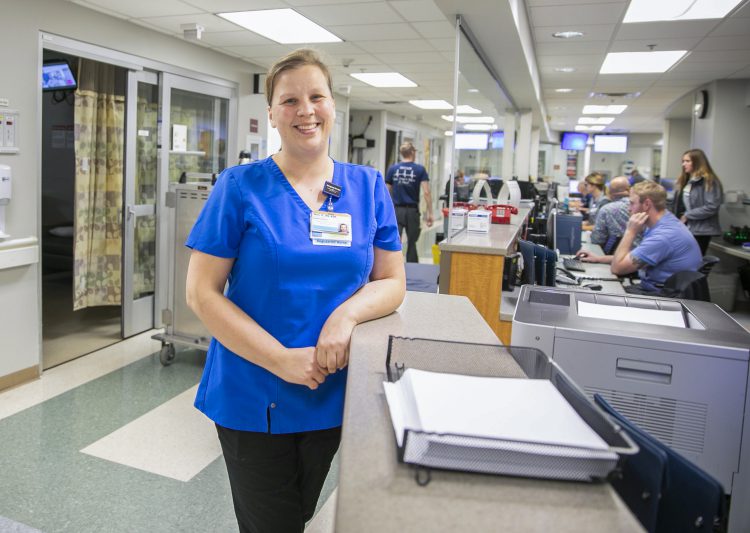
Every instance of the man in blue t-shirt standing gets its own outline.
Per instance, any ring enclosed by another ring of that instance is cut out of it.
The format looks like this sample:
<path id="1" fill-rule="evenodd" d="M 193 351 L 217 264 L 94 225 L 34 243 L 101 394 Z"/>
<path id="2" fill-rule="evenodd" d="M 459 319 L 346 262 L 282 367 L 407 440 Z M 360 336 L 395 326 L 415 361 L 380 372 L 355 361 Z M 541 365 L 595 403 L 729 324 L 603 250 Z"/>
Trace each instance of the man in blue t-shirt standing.
<path id="1" fill-rule="evenodd" d="M 666 209 L 666 192 L 662 186 L 650 181 L 644 181 L 635 185 L 630 191 L 630 218 L 625 232 L 612 258 L 611 271 L 617 275 L 624 275 L 637 271 L 642 282 L 638 285 L 626 287 L 628 293 L 652 293 L 659 290 L 657 284 L 662 284 L 674 273 L 685 271 L 697 271 L 702 261 L 702 256 L 697 242 L 685 225 Z M 642 239 L 639 245 L 632 249 L 635 238 L 642 233 Z"/>
<path id="2" fill-rule="evenodd" d="M 433 221 L 431 196 L 429 186 L 429 177 L 424 166 L 415 163 L 416 150 L 412 142 L 404 142 L 399 149 L 402 161 L 391 166 L 386 173 L 385 181 L 390 191 L 395 208 L 399 234 L 400 236 L 405 228 L 407 237 L 407 251 L 406 258 L 407 262 L 418 262 L 416 243 L 421 231 L 420 227 L 419 194 L 420 187 L 424 193 L 427 209 L 426 224 L 431 227 Z"/>

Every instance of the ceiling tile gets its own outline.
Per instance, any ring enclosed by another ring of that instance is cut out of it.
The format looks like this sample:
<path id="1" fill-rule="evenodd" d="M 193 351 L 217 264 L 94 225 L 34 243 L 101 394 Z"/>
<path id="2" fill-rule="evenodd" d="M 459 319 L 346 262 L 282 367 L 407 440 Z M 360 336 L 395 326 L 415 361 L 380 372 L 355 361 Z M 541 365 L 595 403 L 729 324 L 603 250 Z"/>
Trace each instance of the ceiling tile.
<path id="1" fill-rule="evenodd" d="M 750 56 L 747 50 L 719 50 L 711 51 L 698 50 L 691 52 L 689 57 L 692 61 L 701 62 L 735 62 L 750 61 Z"/>
<path id="2" fill-rule="evenodd" d="M 231 46 L 223 47 L 235 53 L 242 54 L 243 57 L 274 57 L 277 59 L 294 50 L 297 47 L 293 45 L 271 44 L 267 44 L 263 45 L 241 46 Z"/>
<path id="3" fill-rule="evenodd" d="M 747 68 L 740 70 L 729 76 L 730 79 L 745 79 L 750 78 L 750 67 L 747 67 Z"/>
<path id="4" fill-rule="evenodd" d="M 351 3 L 340 5 L 328 5 L 300 7 L 296 10 L 316 23 L 325 27 L 341 25 L 376 24 L 382 24 L 402 22 L 403 18 L 385 2 L 374 2 L 370 3 Z"/>
<path id="5" fill-rule="evenodd" d="M 723 20 L 720 25 L 708 35 L 712 36 L 743 35 L 747 37 L 750 33 L 750 17 L 742 18 L 733 17 L 728 19 Z"/>
<path id="6" fill-rule="evenodd" d="M 411 40 L 388 41 L 390 40 L 374 41 L 368 41 L 366 48 L 367 52 L 372 53 L 395 53 L 432 52 L 436 49 L 429 43 L 422 39 L 410 39 Z"/>
<path id="7" fill-rule="evenodd" d="M 314 6 L 318 5 L 343 4 L 348 4 L 352 3 L 352 0 L 285 0 L 291 6 Z M 357 0 L 358 3 L 382 2 L 382 0 Z"/>
<path id="8" fill-rule="evenodd" d="M 743 35 L 721 36 L 709 36 L 702 40 L 699 45 L 694 49 L 697 51 L 715 51 L 738 50 L 746 50 L 750 51 L 750 35 L 747 34 Z"/>
<path id="9" fill-rule="evenodd" d="M 595 53 L 606 53 L 609 45 L 609 41 L 590 41 L 586 42 L 566 41 L 552 43 L 548 42 L 540 43 L 536 45 L 537 54 L 541 56 L 546 55 L 585 55 Z"/>
<path id="10" fill-rule="evenodd" d="M 213 46 L 225 47 L 226 46 L 244 46 L 264 44 L 264 46 L 273 42 L 253 32 L 245 30 L 238 31 L 212 32 L 205 32 L 202 37 L 201 41 Z"/>
<path id="11" fill-rule="evenodd" d="M 535 41 L 540 43 L 555 42 L 553 43 L 574 42 L 597 41 L 609 41 L 615 31 L 616 24 L 606 24 L 590 25 L 576 24 L 569 27 L 562 27 L 559 25 L 552 26 L 534 27 L 533 30 Z M 561 31 L 574 31 L 572 30 L 584 32 L 584 36 L 567 40 L 557 38 L 553 37 L 553 33 Z"/>
<path id="12" fill-rule="evenodd" d="M 543 67 L 550 66 L 552 67 L 561 66 L 581 67 L 585 66 L 590 67 L 595 67 L 597 73 L 605 57 L 604 52 L 596 54 L 569 56 L 558 55 L 538 56 L 538 64 Z"/>
<path id="13" fill-rule="evenodd" d="M 156 2 L 152 0 L 128 0 L 126 4 L 119 0 L 87 0 L 87 3 L 93 5 L 118 13 L 126 14 L 131 18 L 135 18 L 178 15 L 185 14 L 201 13 L 203 11 L 178 0 L 160 0 Z"/>
<path id="14" fill-rule="evenodd" d="M 419 63 L 439 63 L 445 66 L 445 60 L 439 52 L 435 52 L 396 53 L 376 53 L 375 56 L 381 61 L 387 64 L 393 65 L 412 64 L 416 62 Z M 449 67 L 447 70 L 452 71 Z"/>
<path id="15" fill-rule="evenodd" d="M 404 19 L 410 22 L 427 21 L 440 21 L 445 20 L 445 15 L 440 11 L 432 0 L 399 0 L 390 2 L 391 7 L 398 11 Z"/>
<path id="16" fill-rule="evenodd" d="M 188 15 L 169 16 L 151 17 L 144 17 L 139 19 L 153 26 L 161 28 L 171 32 L 180 34 L 184 31 L 179 27 L 183 24 L 188 24 L 195 23 L 203 26 L 206 32 L 233 32 L 239 30 L 246 34 L 249 34 L 249 40 L 252 40 L 254 34 L 232 23 L 212 14 L 192 14 Z"/>
<path id="17" fill-rule="evenodd" d="M 555 6 L 557 5 L 566 6 L 573 3 L 578 4 L 592 4 L 601 3 L 603 0 L 526 0 L 526 4 L 530 7 L 541 6 Z M 625 4 L 627 0 L 607 0 L 611 3 L 618 2 L 621 4 Z"/>
<path id="18" fill-rule="evenodd" d="M 405 23 L 397 23 L 395 24 L 372 24 L 349 26 L 335 26 L 327 27 L 328 30 L 347 41 L 357 42 L 361 41 L 384 40 L 406 40 L 415 38 L 413 30 L 409 24 Z"/>
<path id="19" fill-rule="evenodd" d="M 446 20 L 439 22 L 417 22 L 411 24 L 424 38 L 442 38 L 455 35 L 455 30 L 453 24 Z"/>
<path id="20" fill-rule="evenodd" d="M 650 45 L 656 45 L 653 49 L 657 51 L 686 50 L 691 50 L 701 41 L 701 37 L 667 38 L 655 37 L 657 38 L 634 40 L 616 40 L 613 44 L 609 52 L 646 52 L 651 50 Z"/>
<path id="21" fill-rule="evenodd" d="M 711 30 L 717 26 L 718 21 L 714 20 L 693 20 L 691 21 L 651 22 L 643 23 L 638 23 L 622 24 L 617 33 L 617 40 L 625 40 L 661 38 L 702 37 L 708 34 Z"/>
<path id="22" fill-rule="evenodd" d="M 252 5 L 246 0 L 181 0 L 186 4 L 199 8 L 207 12 L 213 13 L 271 9 L 288 8 L 288 4 L 282 0 L 252 0 Z"/>
<path id="23" fill-rule="evenodd" d="M 625 3 L 609 3 L 585 5 L 575 4 L 577 5 L 530 7 L 532 26 L 574 26 L 578 24 L 615 24 L 620 21 L 624 13 Z"/>
<path id="24" fill-rule="evenodd" d="M 438 39 L 427 39 L 427 43 L 428 42 L 437 50 L 443 52 L 455 52 L 455 38 L 440 38 Z"/>

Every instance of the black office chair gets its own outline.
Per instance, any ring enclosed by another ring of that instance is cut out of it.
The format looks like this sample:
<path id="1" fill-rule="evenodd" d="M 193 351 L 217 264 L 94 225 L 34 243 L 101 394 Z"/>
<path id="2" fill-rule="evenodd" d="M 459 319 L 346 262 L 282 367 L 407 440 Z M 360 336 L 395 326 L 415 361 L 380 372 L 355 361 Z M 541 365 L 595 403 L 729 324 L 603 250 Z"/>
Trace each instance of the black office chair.
<path id="1" fill-rule="evenodd" d="M 665 297 L 711 302 L 706 275 L 695 271 L 684 271 L 673 274 L 667 279 L 657 295 Z"/>
<path id="2" fill-rule="evenodd" d="M 705 255 L 702 260 L 702 264 L 698 269 L 698 271 L 708 277 L 711 270 L 714 266 L 720 262 L 720 260 L 718 257 L 711 255 Z"/>
<path id="3" fill-rule="evenodd" d="M 640 445 L 641 441 L 650 443 L 649 449 L 655 448 L 666 454 L 667 459 L 664 480 L 661 489 L 655 523 L 653 513 L 638 515 L 638 507 L 630 507 L 639 519 L 643 516 L 650 520 L 648 524 L 641 522 L 650 532 L 661 533 L 684 532 L 688 531 L 711 533 L 716 529 L 723 530 L 724 522 L 727 516 L 724 490 L 718 481 L 688 460 L 628 420 L 597 393 L 594 397 L 596 403 L 616 419 L 625 430 Z"/>

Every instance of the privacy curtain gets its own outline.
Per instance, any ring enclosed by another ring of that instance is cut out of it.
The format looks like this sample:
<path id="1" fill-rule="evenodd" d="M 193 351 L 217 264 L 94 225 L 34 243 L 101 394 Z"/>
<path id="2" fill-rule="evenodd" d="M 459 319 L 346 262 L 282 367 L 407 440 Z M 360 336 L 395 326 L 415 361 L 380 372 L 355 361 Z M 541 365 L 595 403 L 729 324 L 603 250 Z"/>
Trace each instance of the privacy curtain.
<path id="1" fill-rule="evenodd" d="M 123 90 L 116 90 L 116 67 L 82 59 L 79 70 L 79 86 L 75 96 L 75 224 L 73 310 L 96 306 L 121 304 L 122 228 L 122 209 L 125 101 Z"/>

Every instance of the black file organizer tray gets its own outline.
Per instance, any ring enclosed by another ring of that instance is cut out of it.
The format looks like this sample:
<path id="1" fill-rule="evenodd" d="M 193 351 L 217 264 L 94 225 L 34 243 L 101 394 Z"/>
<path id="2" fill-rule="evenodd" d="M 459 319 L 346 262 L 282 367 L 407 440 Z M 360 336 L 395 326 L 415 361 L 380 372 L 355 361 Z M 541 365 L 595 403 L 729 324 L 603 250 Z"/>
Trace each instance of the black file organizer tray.
<path id="1" fill-rule="evenodd" d="M 635 454 L 639 449 L 626 433 L 590 400 L 584 393 L 562 370 L 559 366 L 542 352 L 536 348 L 493 345 L 390 336 L 386 361 L 386 374 L 389 382 L 397 382 L 407 368 L 484 377 L 505 377 L 549 380 L 579 415 L 609 446 L 609 451 L 624 456 Z M 425 485 L 431 481 L 431 470 L 456 470 L 455 466 L 447 466 L 441 459 L 441 439 L 448 439 L 455 445 L 471 441 L 471 452 L 463 458 L 471 463 L 462 465 L 461 471 L 581 481 L 594 481 L 606 478 L 617 466 L 618 460 L 595 458 L 575 459 L 575 448 L 554 445 L 556 456 L 533 455 L 533 467 L 529 469 L 528 450 L 549 450 L 549 445 L 542 445 L 538 448 L 532 443 L 525 442 L 515 443 L 498 439 L 482 439 L 489 443 L 496 441 L 495 446 L 476 447 L 476 439 L 462 435 L 438 434 L 406 429 L 402 446 L 398 447 L 398 461 L 416 466 L 415 477 L 418 484 Z M 432 445 L 428 465 L 423 454 L 417 462 L 405 457 L 408 446 L 415 446 L 413 455 L 418 455 Z M 577 465 L 572 471 L 560 471 L 561 460 L 569 463 L 572 456 Z M 504 471 L 492 470 L 491 466 L 497 463 L 502 460 Z M 498 442 L 508 443 L 508 451 L 497 447 Z M 514 445 L 522 445 L 527 452 L 514 451 Z"/>

